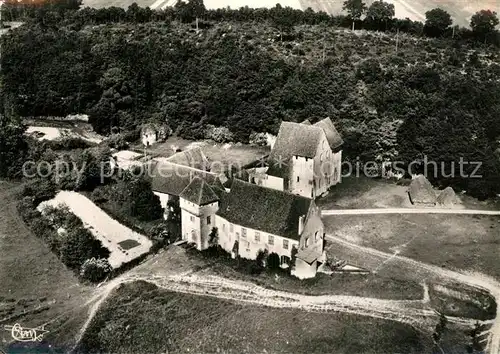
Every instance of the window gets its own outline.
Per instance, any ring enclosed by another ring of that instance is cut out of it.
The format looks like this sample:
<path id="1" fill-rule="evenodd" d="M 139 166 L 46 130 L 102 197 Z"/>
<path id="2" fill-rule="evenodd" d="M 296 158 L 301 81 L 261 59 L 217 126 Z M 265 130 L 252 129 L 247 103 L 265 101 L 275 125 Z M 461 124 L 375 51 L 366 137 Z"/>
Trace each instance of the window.
<path id="1" fill-rule="evenodd" d="M 223 223 L 222 228 L 224 232 L 226 231 L 226 227 L 225 223 Z"/>
<path id="2" fill-rule="evenodd" d="M 308 247 L 309 245 L 309 238 L 306 238 L 305 243 L 305 247 Z"/>
<path id="3" fill-rule="evenodd" d="M 242 237 L 245 238 L 246 238 L 247 234 L 247 230 L 244 228 L 242 228 Z"/>
<path id="4" fill-rule="evenodd" d="M 255 241 L 260 242 L 260 233 L 259 232 L 255 232 Z"/>
<path id="5" fill-rule="evenodd" d="M 207 216 L 207 225 L 210 225 L 211 223 L 211 216 Z"/>
<path id="6" fill-rule="evenodd" d="M 274 237 L 271 235 L 269 235 L 268 238 L 268 244 L 270 245 L 274 245 Z"/>
<path id="7" fill-rule="evenodd" d="M 194 230 L 191 231 L 192 240 L 195 241 L 196 241 L 196 234 Z"/>
<path id="8" fill-rule="evenodd" d="M 300 178 L 301 177 L 297 176 L 297 182 L 299 182 Z"/>
<path id="9" fill-rule="evenodd" d="M 234 225 L 232 224 L 230 224 L 230 231 L 231 233 L 234 232 Z"/>
<path id="10" fill-rule="evenodd" d="M 319 232 L 317 231 L 316 230 L 315 237 L 316 242 L 318 240 L 318 236 Z"/>
<path id="11" fill-rule="evenodd" d="M 283 247 L 284 249 L 288 249 L 289 247 L 289 241 L 285 239 L 283 241 Z"/>
<path id="12" fill-rule="evenodd" d="M 193 222 L 194 222 L 194 216 L 190 216 L 190 221 Z"/>

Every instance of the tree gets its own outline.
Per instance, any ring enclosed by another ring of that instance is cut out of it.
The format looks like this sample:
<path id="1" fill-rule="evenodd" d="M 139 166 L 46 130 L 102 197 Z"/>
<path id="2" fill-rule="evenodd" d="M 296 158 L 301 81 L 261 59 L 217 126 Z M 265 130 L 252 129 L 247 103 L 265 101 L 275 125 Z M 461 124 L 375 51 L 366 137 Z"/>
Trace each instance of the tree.
<path id="1" fill-rule="evenodd" d="M 482 10 L 477 12 L 473 15 L 471 19 L 470 26 L 474 34 L 485 41 L 490 34 L 496 32 L 495 27 L 499 24 L 499 20 L 496 12 L 489 10 Z"/>
<path id="2" fill-rule="evenodd" d="M 372 3 L 372 5 L 368 8 L 366 17 L 369 22 L 373 23 L 376 27 L 378 29 L 384 28 L 386 31 L 388 22 L 394 17 L 395 13 L 395 8 L 393 4 L 386 3 L 381 0 L 380 1 L 376 1 Z"/>
<path id="3" fill-rule="evenodd" d="M 280 258 L 278 254 L 273 252 L 272 254 L 271 252 L 267 258 L 267 263 L 268 269 L 272 270 L 276 270 L 280 268 Z"/>
<path id="4" fill-rule="evenodd" d="M 466 350 L 467 348 L 468 353 L 481 352 L 483 351 L 483 347 L 482 347 L 480 335 L 483 330 L 484 330 L 484 326 L 482 325 L 478 322 L 476 322 L 474 327 L 469 333 L 470 339 L 470 343 L 468 344 Z"/>
<path id="5" fill-rule="evenodd" d="M 209 238 L 208 240 L 209 246 L 217 246 L 218 244 L 218 231 L 217 227 L 213 227 L 208 237 Z"/>
<path id="6" fill-rule="evenodd" d="M 80 271 L 80 276 L 84 279 L 88 280 L 92 282 L 99 282 L 105 279 L 108 274 L 113 270 L 107 259 L 98 258 L 92 257 L 94 258 L 87 259 L 82 265 Z"/>
<path id="7" fill-rule="evenodd" d="M 188 0 L 188 8 L 193 17 L 195 17 L 196 23 L 196 28 L 197 32 L 199 30 L 198 21 L 201 16 L 202 18 L 206 11 L 205 4 L 204 6 L 203 0 Z"/>
<path id="8" fill-rule="evenodd" d="M 28 145 L 23 135 L 25 130 L 24 126 L 20 124 L 8 121 L 5 117 L 0 116 L 0 178 L 22 177 L 23 169 L 24 159 L 28 150 Z"/>
<path id="9" fill-rule="evenodd" d="M 366 9 L 366 4 L 361 0 L 347 0 L 343 3 L 343 7 L 342 9 L 348 12 L 348 16 L 352 21 L 352 29 L 354 32 L 355 26 L 355 21 L 359 21 L 362 15 L 365 13 Z"/>
<path id="10" fill-rule="evenodd" d="M 436 37 L 443 35 L 448 28 L 452 25 L 452 20 L 450 14 L 444 10 L 439 8 L 436 8 L 426 12 L 426 20 L 424 28 L 424 32 L 429 36 Z"/>
<path id="11" fill-rule="evenodd" d="M 101 242 L 93 237 L 89 230 L 88 230 L 83 227 L 80 227 L 69 231 L 62 241 L 59 249 L 61 261 L 70 268 L 79 270 L 83 263 L 88 259 L 93 257 L 98 258 L 109 258 L 109 250 L 103 247 Z"/>
<path id="12" fill-rule="evenodd" d="M 433 340 L 436 346 L 444 353 L 443 349 L 440 346 L 440 342 L 444 333 L 445 329 L 446 331 L 448 321 L 446 317 L 443 313 L 440 313 L 439 316 L 439 322 L 438 322 L 432 335 Z"/>

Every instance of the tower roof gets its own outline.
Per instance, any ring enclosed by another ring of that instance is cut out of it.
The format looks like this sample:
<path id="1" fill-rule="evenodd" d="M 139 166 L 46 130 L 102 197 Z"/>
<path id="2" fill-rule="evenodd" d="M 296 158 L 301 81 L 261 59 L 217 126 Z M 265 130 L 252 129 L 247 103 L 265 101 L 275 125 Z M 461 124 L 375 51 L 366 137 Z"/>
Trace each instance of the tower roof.
<path id="1" fill-rule="evenodd" d="M 219 196 L 216 194 L 212 188 L 206 181 L 199 177 L 194 177 L 188 186 L 180 193 L 179 197 L 185 199 L 198 205 L 204 205 L 212 203 L 219 200 Z"/>

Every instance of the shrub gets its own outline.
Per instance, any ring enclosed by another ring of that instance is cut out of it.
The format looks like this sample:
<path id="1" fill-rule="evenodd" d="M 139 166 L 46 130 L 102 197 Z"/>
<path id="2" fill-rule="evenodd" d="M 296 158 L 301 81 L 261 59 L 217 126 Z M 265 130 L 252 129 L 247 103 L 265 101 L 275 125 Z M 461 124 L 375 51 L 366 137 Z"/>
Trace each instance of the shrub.
<path id="1" fill-rule="evenodd" d="M 51 199 L 55 197 L 57 190 L 56 186 L 50 179 L 40 178 L 28 182 L 23 188 L 22 195 L 31 197 L 34 205 L 38 205 L 40 203 Z"/>
<path id="2" fill-rule="evenodd" d="M 267 259 L 267 265 L 268 269 L 272 270 L 276 270 L 280 269 L 280 258 L 278 254 L 273 252 L 274 253 L 269 254 L 268 258 Z"/>
<path id="3" fill-rule="evenodd" d="M 208 125 L 206 129 L 206 131 L 205 135 L 206 139 L 210 139 L 218 143 L 222 143 L 231 142 L 235 139 L 233 135 L 228 128 L 224 127 L 216 127 L 212 125 Z"/>
<path id="4" fill-rule="evenodd" d="M 88 259 L 93 257 L 100 258 L 109 258 L 109 250 L 103 247 L 101 242 L 93 237 L 89 230 L 82 227 L 76 229 L 69 231 L 65 239 L 61 241 L 60 253 L 61 261 L 70 268 L 75 269 L 80 269 L 81 265 Z"/>
<path id="5" fill-rule="evenodd" d="M 108 274 L 113 270 L 109 263 L 107 259 L 101 259 L 93 257 L 89 259 L 85 260 L 80 269 L 80 276 L 84 279 L 93 282 L 99 282 L 105 279 Z"/>
<path id="6" fill-rule="evenodd" d="M 129 145 L 127 141 L 125 139 L 124 135 L 120 134 L 112 134 L 107 140 L 107 142 L 110 148 L 113 148 L 118 150 L 122 150 L 127 149 Z"/>
<path id="7" fill-rule="evenodd" d="M 264 133 L 255 133 L 255 132 L 250 134 L 249 141 L 250 144 L 261 146 L 266 146 L 268 143 L 267 135 Z"/>

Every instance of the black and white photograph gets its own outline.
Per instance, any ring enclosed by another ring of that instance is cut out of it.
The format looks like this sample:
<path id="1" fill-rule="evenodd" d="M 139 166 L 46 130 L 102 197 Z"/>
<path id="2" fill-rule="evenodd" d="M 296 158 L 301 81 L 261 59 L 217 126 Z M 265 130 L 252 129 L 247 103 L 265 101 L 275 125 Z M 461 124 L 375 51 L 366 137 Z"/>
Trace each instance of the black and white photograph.
<path id="1" fill-rule="evenodd" d="M 0 0 L 0 354 L 218 354 L 500 354 L 500 36 L 500 0 L 147 0 Z"/>

